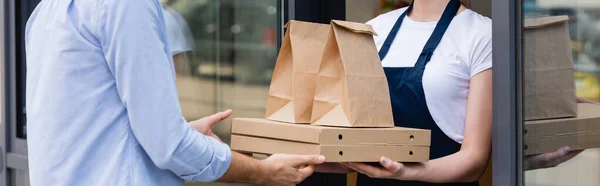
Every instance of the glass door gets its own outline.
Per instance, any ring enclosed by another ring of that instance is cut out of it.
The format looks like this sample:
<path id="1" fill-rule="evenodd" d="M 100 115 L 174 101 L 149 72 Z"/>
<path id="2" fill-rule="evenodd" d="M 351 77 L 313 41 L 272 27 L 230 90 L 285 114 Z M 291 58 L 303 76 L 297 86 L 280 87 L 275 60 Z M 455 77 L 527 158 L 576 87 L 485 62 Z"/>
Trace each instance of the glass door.
<path id="1" fill-rule="evenodd" d="M 530 67 L 524 69 L 525 99 L 530 99 L 522 106 L 526 112 L 535 114 L 544 111 L 549 112 L 569 105 L 579 112 L 577 118 L 596 117 L 598 107 L 586 108 L 584 104 L 599 104 L 600 98 L 600 1 L 570 0 L 520 0 L 521 10 L 523 14 L 523 61 L 524 65 Z M 528 126 L 541 120 L 524 120 L 524 145 L 525 154 L 524 185 L 529 186 L 542 185 L 546 186 L 569 185 L 585 186 L 600 185 L 600 148 L 600 143 L 597 139 L 596 128 L 578 127 L 582 122 L 566 123 L 564 129 L 557 128 L 557 132 L 562 132 L 550 138 L 532 137 L 536 134 Z M 569 67 L 562 70 L 547 71 L 555 76 L 546 76 L 554 79 L 565 78 L 570 82 L 553 82 L 555 87 L 568 85 L 569 88 L 564 90 L 568 95 L 556 96 L 555 99 L 570 99 L 571 101 L 559 105 L 555 108 L 540 108 L 530 103 L 536 101 L 541 104 L 544 96 L 540 94 L 532 94 L 527 89 L 532 87 L 527 84 L 544 83 L 532 78 L 542 67 L 531 68 L 533 64 L 543 64 L 538 61 L 544 56 L 551 56 L 555 59 L 562 59 L 560 63 L 552 64 L 548 63 L 546 69 L 550 69 L 562 64 Z M 540 28 L 534 28 L 530 21 L 548 18 L 558 19 L 555 25 L 546 25 Z M 547 52 L 552 49 L 565 49 L 551 55 Z M 539 39 L 548 38 L 546 42 L 555 45 L 550 47 Z M 555 118 L 548 118 L 548 122 L 555 121 Z M 568 133 L 564 131 L 567 127 L 571 128 Z M 578 104 L 574 103 L 576 95 Z M 596 121 L 592 126 L 600 124 Z M 588 116 L 587 112 L 593 114 Z"/>
<path id="2" fill-rule="evenodd" d="M 279 42 L 283 32 L 283 1 L 278 0 L 164 0 L 162 2 L 176 73 L 178 91 L 183 114 L 188 121 L 196 120 L 222 110 L 233 109 L 233 115 L 213 128 L 214 132 L 227 144 L 230 140 L 230 133 L 231 117 L 264 117 L 266 102 L 271 76 L 277 56 Z M 203 185 L 230 185 L 218 183 L 185 183 L 190 186 Z"/>

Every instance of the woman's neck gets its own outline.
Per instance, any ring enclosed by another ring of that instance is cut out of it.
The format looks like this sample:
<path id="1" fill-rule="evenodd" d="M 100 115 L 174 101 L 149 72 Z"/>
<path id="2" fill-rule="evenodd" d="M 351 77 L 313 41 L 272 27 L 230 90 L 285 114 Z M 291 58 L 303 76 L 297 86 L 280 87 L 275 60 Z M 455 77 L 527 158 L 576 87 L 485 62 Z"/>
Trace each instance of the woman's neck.
<path id="1" fill-rule="evenodd" d="M 414 0 L 413 8 L 411 12 L 410 12 L 408 16 L 413 20 L 419 22 L 431 22 L 438 21 L 443 13 L 450 0 Z"/>

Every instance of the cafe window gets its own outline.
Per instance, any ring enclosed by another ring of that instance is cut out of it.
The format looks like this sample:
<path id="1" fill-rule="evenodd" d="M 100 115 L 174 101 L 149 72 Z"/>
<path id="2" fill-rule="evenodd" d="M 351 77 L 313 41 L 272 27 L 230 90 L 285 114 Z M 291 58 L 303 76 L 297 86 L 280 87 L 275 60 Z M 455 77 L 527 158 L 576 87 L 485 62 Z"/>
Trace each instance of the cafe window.
<path id="1" fill-rule="evenodd" d="M 524 182 L 526 186 L 541 185 L 547 186 L 570 185 L 587 186 L 600 185 L 600 155 L 599 126 L 600 106 L 592 104 L 576 102 L 600 102 L 600 1 L 572 0 L 522 0 L 522 42 L 523 103 L 523 140 Z M 551 158 L 552 162 L 544 162 L 543 158 L 551 155 L 565 158 Z M 565 151 L 568 146 L 569 153 L 564 156 Z"/>
<path id="2" fill-rule="evenodd" d="M 165 18 L 177 76 L 177 84 L 183 115 L 189 121 L 195 120 L 222 110 L 233 109 L 233 116 L 260 117 L 264 115 L 269 82 L 277 56 L 278 46 L 278 27 L 282 23 L 278 23 L 282 14 L 280 4 L 275 0 L 232 0 L 218 1 L 164 0 L 163 5 Z M 215 132 L 221 136 L 227 143 L 230 119 L 215 127 Z"/>
<path id="3" fill-rule="evenodd" d="M 343 5 L 344 1 L 331 1 L 309 0 L 302 1 L 274 0 L 161 0 L 175 69 L 178 92 L 183 115 L 189 122 L 227 109 L 233 109 L 232 116 L 216 125 L 213 130 L 224 142 L 229 143 L 230 137 L 231 118 L 238 117 L 265 117 L 265 113 L 270 81 L 283 37 L 284 30 L 283 25 L 289 20 L 298 20 L 327 23 L 333 18 L 344 19 L 338 16 L 340 9 L 330 8 L 339 2 Z M 225 185 L 216 183 L 185 183 L 189 185 Z"/>

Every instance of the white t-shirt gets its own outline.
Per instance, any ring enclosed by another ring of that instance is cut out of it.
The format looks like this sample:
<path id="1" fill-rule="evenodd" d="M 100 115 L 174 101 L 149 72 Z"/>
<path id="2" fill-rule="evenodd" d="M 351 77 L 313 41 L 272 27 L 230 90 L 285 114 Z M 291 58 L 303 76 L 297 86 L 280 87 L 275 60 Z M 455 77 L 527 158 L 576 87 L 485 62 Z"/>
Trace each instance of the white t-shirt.
<path id="1" fill-rule="evenodd" d="M 444 36 L 426 67 L 423 77 L 423 86 L 428 108 L 433 118 L 441 130 L 449 137 L 459 143 L 463 142 L 466 110 L 470 79 L 477 74 L 492 67 L 492 29 L 491 20 L 471 10 L 465 10 L 457 15 L 450 24 Z M 425 44 L 433 32 L 437 22 L 415 22 L 407 16 L 404 20 L 398 33 L 387 55 L 382 62 L 383 67 L 413 67 Z M 379 16 L 366 23 L 372 25 L 378 36 L 373 37 L 379 51 L 396 21 L 407 8 L 402 8 Z"/>
<path id="2" fill-rule="evenodd" d="M 170 49 L 173 55 L 183 52 L 193 51 L 194 47 L 194 40 L 190 30 L 184 18 L 180 14 L 173 10 L 169 7 L 163 4 L 163 13 L 165 21 L 168 40 Z"/>

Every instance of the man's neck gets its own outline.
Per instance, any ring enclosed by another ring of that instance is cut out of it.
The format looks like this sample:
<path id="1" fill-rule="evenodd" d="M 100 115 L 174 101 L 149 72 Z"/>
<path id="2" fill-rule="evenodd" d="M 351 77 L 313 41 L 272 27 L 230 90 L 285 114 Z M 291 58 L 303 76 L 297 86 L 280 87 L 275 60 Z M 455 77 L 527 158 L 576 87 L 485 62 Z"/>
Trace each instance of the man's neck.
<path id="1" fill-rule="evenodd" d="M 419 22 L 431 22 L 438 21 L 443 13 L 450 0 L 414 0 L 413 8 L 411 12 L 410 12 L 408 16 L 413 20 Z"/>

